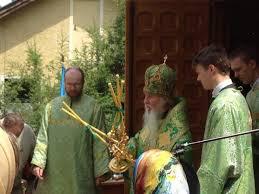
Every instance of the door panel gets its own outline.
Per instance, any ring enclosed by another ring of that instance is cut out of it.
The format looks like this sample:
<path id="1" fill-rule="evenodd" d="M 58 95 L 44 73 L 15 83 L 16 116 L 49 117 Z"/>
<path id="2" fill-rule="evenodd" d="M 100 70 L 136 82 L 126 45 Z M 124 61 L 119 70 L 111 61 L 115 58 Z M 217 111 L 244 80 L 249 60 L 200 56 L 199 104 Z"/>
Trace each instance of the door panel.
<path id="1" fill-rule="evenodd" d="M 144 94 L 143 96 L 144 77 L 145 69 L 153 64 L 161 64 L 166 53 L 168 55 L 167 65 L 175 69 L 177 73 L 176 94 L 186 98 L 188 106 L 188 113 L 193 140 L 199 140 L 203 138 L 203 132 L 208 106 L 208 101 L 209 97 L 208 92 L 204 91 L 201 86 L 196 80 L 196 75 L 192 68 L 191 63 L 193 57 L 196 52 L 208 43 L 209 27 L 208 21 L 209 15 L 209 0 L 159 0 L 136 0 L 138 1 L 127 0 L 127 31 L 126 35 L 127 39 L 126 44 L 126 81 L 127 85 L 126 108 L 127 127 L 129 130 L 130 135 L 134 135 L 142 126 L 142 116 L 144 111 L 143 104 Z M 194 158 L 196 166 L 198 166 L 201 150 L 198 149 L 194 151 Z"/>

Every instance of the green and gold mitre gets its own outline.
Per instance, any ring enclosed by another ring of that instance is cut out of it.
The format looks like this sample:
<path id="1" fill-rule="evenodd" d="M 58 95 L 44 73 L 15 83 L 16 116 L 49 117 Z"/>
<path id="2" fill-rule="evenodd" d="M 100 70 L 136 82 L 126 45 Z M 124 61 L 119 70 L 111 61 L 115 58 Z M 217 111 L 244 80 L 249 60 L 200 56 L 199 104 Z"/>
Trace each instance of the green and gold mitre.
<path id="1" fill-rule="evenodd" d="M 144 91 L 154 95 L 160 95 L 168 97 L 170 97 L 172 93 L 176 79 L 176 72 L 171 68 L 165 64 L 165 61 L 163 64 L 157 65 L 153 65 L 148 68 L 145 73 L 145 82 Z"/>

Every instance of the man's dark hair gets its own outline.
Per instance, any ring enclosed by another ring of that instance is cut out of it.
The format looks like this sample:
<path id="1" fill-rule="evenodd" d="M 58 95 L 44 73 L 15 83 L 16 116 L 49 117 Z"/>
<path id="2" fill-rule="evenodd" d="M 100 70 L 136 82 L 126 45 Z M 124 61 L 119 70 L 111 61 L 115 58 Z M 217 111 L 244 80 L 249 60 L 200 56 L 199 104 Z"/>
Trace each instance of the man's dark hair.
<path id="1" fill-rule="evenodd" d="M 71 70 L 78 70 L 80 72 L 82 77 L 81 76 L 83 85 L 85 81 L 85 76 L 83 70 L 79 67 L 70 67 L 65 70 L 65 75 L 66 77 L 66 73 L 70 71 Z"/>
<path id="2" fill-rule="evenodd" d="M 194 58 L 192 62 L 192 66 L 194 67 L 198 65 L 202 65 L 203 67 L 207 69 L 210 64 L 214 65 L 220 72 L 221 73 L 226 74 L 230 72 L 230 67 L 229 62 L 225 48 L 218 46 L 214 44 L 212 44 L 200 50 L 196 56 Z"/>
<path id="3" fill-rule="evenodd" d="M 230 53 L 229 58 L 232 59 L 239 57 L 246 63 L 249 63 L 250 60 L 254 60 L 256 63 L 258 67 L 259 64 L 258 63 L 259 59 L 258 61 L 259 56 L 257 54 L 257 50 L 255 45 L 241 45 L 241 46 L 235 49 Z"/>

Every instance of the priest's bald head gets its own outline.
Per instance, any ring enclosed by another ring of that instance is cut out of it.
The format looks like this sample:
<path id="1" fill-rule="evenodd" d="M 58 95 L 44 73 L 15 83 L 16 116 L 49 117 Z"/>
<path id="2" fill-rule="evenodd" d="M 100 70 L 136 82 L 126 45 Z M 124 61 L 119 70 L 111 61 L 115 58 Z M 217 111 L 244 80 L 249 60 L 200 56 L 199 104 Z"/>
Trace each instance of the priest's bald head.
<path id="1" fill-rule="evenodd" d="M 75 99 L 81 96 L 83 90 L 84 82 L 84 74 L 83 70 L 78 67 L 71 67 L 67 69 L 65 73 L 65 88 L 67 95 L 73 99 Z"/>

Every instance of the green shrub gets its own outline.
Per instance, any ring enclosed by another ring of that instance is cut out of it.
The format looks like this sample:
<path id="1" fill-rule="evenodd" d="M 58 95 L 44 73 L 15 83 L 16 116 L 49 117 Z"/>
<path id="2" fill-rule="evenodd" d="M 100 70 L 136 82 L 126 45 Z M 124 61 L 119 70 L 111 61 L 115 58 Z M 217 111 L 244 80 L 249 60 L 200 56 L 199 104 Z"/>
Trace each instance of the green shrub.
<path id="1" fill-rule="evenodd" d="M 20 112 L 26 122 L 30 125 L 37 131 L 39 127 L 43 110 L 47 102 L 55 96 L 57 95 L 58 84 L 52 84 L 55 83 L 55 78 L 51 77 L 52 76 L 43 72 L 50 72 L 50 70 L 54 68 L 54 65 L 48 65 L 43 68 L 42 61 L 42 57 L 39 51 L 36 46 L 35 42 L 28 44 L 26 52 L 27 56 L 25 64 L 21 65 L 17 63 L 13 63 L 11 66 L 11 69 L 15 69 L 17 72 L 10 71 L 4 84 L 4 98 L 3 103 L 1 107 L 1 112 L 6 112 L 11 111 Z M 53 83 L 50 81 L 53 80 Z"/>
<path id="2" fill-rule="evenodd" d="M 113 121 L 113 117 L 115 110 L 111 95 L 108 88 L 108 83 L 111 82 L 115 85 L 115 75 L 119 74 L 123 80 L 125 77 L 124 71 L 125 61 L 125 4 L 124 0 L 118 0 L 117 3 L 119 10 L 118 16 L 115 19 L 111 26 L 104 29 L 102 34 L 99 32 L 99 28 L 93 27 L 86 30 L 90 36 L 92 41 L 88 44 L 84 44 L 80 50 L 75 50 L 73 59 L 72 64 L 76 66 L 80 66 L 85 72 L 85 87 L 84 89 L 85 93 L 94 97 L 101 103 L 104 108 L 107 120 L 108 130 L 111 126 L 111 122 Z"/>
<path id="3" fill-rule="evenodd" d="M 57 51 L 61 58 L 55 62 L 54 60 L 48 65 L 43 67 L 42 60 L 42 56 L 37 48 L 36 43 L 34 42 L 28 45 L 26 53 L 27 55 L 26 63 L 22 65 L 18 63 L 12 64 L 12 69 L 16 69 L 16 72 L 9 71 L 10 80 L 5 82 L 4 93 L 4 99 L 0 99 L 1 111 L 2 112 L 9 110 L 20 112 L 27 123 L 35 129 L 36 133 L 40 126 L 43 110 L 47 102 L 59 95 L 59 85 L 61 69 L 61 64 L 65 57 L 64 53 L 66 52 L 67 46 L 67 41 L 62 33 L 59 44 L 59 51 Z M 125 4 L 124 0 L 117 0 L 119 12 L 112 25 L 104 29 L 102 34 L 100 34 L 99 30 L 95 27 L 87 29 L 92 41 L 88 44 L 84 44 L 81 48 L 75 50 L 73 60 L 71 61 L 72 65 L 81 67 L 85 73 L 85 93 L 94 97 L 103 105 L 106 116 L 108 128 L 110 128 L 115 110 L 111 95 L 108 89 L 108 82 L 114 82 L 116 74 L 120 74 L 123 79 L 124 77 L 124 62 L 125 58 L 124 54 L 125 46 Z M 58 75 L 51 75 L 47 72 L 58 72 Z M 12 77 L 18 77 L 15 79 Z"/>

